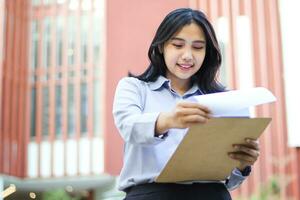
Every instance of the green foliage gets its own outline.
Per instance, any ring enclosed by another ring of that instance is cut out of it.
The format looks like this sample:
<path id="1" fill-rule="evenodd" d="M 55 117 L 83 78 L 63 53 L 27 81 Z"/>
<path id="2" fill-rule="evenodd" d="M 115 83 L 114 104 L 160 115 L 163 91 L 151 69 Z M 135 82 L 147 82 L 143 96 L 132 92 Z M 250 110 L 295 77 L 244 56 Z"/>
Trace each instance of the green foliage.
<path id="1" fill-rule="evenodd" d="M 63 189 L 58 189 L 54 190 L 51 190 L 43 193 L 43 198 L 41 199 L 46 200 L 80 200 L 80 197 L 72 197 Z"/>
<path id="2" fill-rule="evenodd" d="M 280 185 L 280 181 L 279 177 L 275 177 L 275 176 L 271 178 L 270 177 L 269 181 L 264 184 L 261 184 L 258 189 L 258 191 L 249 198 L 239 198 L 236 200 L 280 200 L 280 194 L 281 190 Z"/>
<path id="3" fill-rule="evenodd" d="M 280 188 L 279 181 L 277 177 L 272 177 L 264 186 L 263 184 L 258 193 L 259 194 L 254 195 L 249 199 L 253 200 L 268 200 L 272 199 L 273 200 L 280 199 Z"/>

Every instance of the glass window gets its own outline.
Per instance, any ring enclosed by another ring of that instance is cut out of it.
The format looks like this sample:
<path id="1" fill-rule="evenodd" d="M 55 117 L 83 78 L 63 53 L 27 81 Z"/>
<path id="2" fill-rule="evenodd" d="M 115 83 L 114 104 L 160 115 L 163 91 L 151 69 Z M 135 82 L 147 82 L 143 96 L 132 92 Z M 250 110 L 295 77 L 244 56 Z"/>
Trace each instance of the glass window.
<path id="1" fill-rule="evenodd" d="M 41 0 L 31 0 L 31 3 L 33 6 L 37 6 L 41 4 Z"/>
<path id="2" fill-rule="evenodd" d="M 93 19 L 93 50 L 94 62 L 95 66 L 99 66 L 100 54 L 100 45 L 102 37 L 103 36 L 101 32 L 101 19 L 99 15 L 94 14 Z"/>
<path id="3" fill-rule="evenodd" d="M 82 10 L 86 11 L 91 10 L 92 3 L 91 0 L 81 0 L 81 6 Z"/>
<path id="4" fill-rule="evenodd" d="M 36 90 L 37 89 L 33 88 L 31 90 L 31 110 L 30 114 L 31 116 L 30 133 L 31 137 L 35 137 L 36 135 Z"/>
<path id="5" fill-rule="evenodd" d="M 226 68 L 227 57 L 226 48 L 226 44 L 221 41 L 219 41 L 220 50 L 221 50 L 222 61 L 220 69 L 220 76 L 219 74 L 220 81 L 222 84 L 226 86 L 229 83 L 228 76 Z"/>
<path id="6" fill-rule="evenodd" d="M 54 0 L 43 0 L 44 5 L 48 5 L 54 3 Z"/>
<path id="7" fill-rule="evenodd" d="M 239 89 L 245 88 L 249 88 L 254 87 L 253 57 L 252 52 L 253 52 L 252 47 L 252 38 L 251 21 L 249 17 L 250 16 L 238 16 L 236 20 L 236 24 L 237 38 L 235 38 L 237 43 L 237 52 L 238 52 L 236 56 L 237 56 L 237 72 L 239 83 Z"/>
<path id="8" fill-rule="evenodd" d="M 100 82 L 99 80 L 95 80 L 94 83 L 94 92 L 93 90 L 94 98 L 94 125 L 94 134 L 95 136 L 99 136 L 100 135 L 102 130 L 101 129 L 102 122 L 101 115 L 101 108 L 102 102 L 100 98 L 101 94 L 100 96 L 101 89 L 100 86 Z"/>
<path id="9" fill-rule="evenodd" d="M 57 2 L 56 0 L 57 4 L 64 4 L 65 2 L 65 0 L 57 0 Z"/>
<path id="10" fill-rule="evenodd" d="M 75 36 L 76 38 L 75 31 L 75 25 L 76 23 L 75 16 L 71 16 L 73 15 L 69 16 L 68 17 L 68 52 L 67 50 L 68 56 L 68 65 L 70 66 L 74 65 L 75 57 Z"/>
<path id="11" fill-rule="evenodd" d="M 75 134 L 75 104 L 74 97 L 75 99 L 74 90 L 74 84 L 69 83 L 68 88 L 68 135 L 71 136 Z"/>
<path id="12" fill-rule="evenodd" d="M 43 29 L 44 33 L 43 38 L 43 66 L 47 68 L 50 66 L 51 56 L 51 21 L 52 21 L 50 17 L 45 17 L 44 21 L 43 22 Z"/>
<path id="13" fill-rule="evenodd" d="M 7 13 L 2 11 L 4 11 L 5 7 L 4 9 L 4 1 L 2 6 L 1 4 L 0 7 L 0 12 L 2 12 L 0 15 L 0 21 L 1 19 L 0 26 L 1 24 L 0 31 L 0 36 L 2 36 L 2 38 L 0 37 L 1 42 L 0 43 L 0 61 L 1 63 L 4 58 L 5 56 L 5 45 L 3 44 L 5 40 L 5 33 L 4 35 L 6 27 L 5 25 L 6 23 L 6 15 Z"/>
<path id="14" fill-rule="evenodd" d="M 87 131 L 88 112 L 88 94 L 87 83 L 81 83 L 81 96 L 80 101 L 81 99 L 81 105 L 80 110 L 81 114 L 80 119 L 81 117 L 81 133 L 86 133 Z"/>
<path id="15" fill-rule="evenodd" d="M 57 85 L 56 88 L 55 93 L 56 91 L 55 98 L 55 110 L 56 108 L 55 115 L 55 130 L 56 136 L 61 136 L 62 134 L 62 87 L 61 85 Z"/>
<path id="16" fill-rule="evenodd" d="M 89 32 L 88 28 L 89 24 L 89 20 L 88 15 L 82 15 L 81 18 L 81 49 L 81 64 L 83 64 L 87 63 L 88 45 L 88 32 Z"/>
<path id="17" fill-rule="evenodd" d="M 49 134 L 49 88 L 47 87 L 43 87 L 42 92 L 42 123 L 42 135 L 44 136 L 48 136 Z"/>
<path id="18" fill-rule="evenodd" d="M 33 20 L 31 24 L 31 33 L 32 37 L 31 58 L 31 67 L 32 69 L 36 69 L 38 66 L 38 58 L 39 54 L 38 50 L 39 40 L 38 23 L 38 21 L 37 20 Z"/>
<path id="19" fill-rule="evenodd" d="M 43 0 L 44 5 L 47 5 L 55 3 L 55 1 L 53 0 Z"/>
<path id="20" fill-rule="evenodd" d="M 79 0 L 69 0 L 69 9 L 72 10 L 77 10 L 79 7 Z"/>
<path id="21" fill-rule="evenodd" d="M 98 15 L 104 16 L 105 5 L 105 1 L 103 0 L 94 0 L 93 3 L 94 3 L 95 13 L 100 14 Z"/>
<path id="22" fill-rule="evenodd" d="M 56 59 L 56 63 L 57 67 L 60 67 L 62 65 L 63 49 L 63 36 L 64 18 L 62 16 L 58 16 L 56 19 L 56 54 L 57 52 Z"/>
<path id="23" fill-rule="evenodd" d="M 219 17 L 217 20 L 217 24 L 216 29 L 217 37 L 219 40 L 220 49 L 221 51 L 222 61 L 220 69 L 220 77 L 219 75 L 220 80 L 223 85 L 228 86 L 230 85 L 229 81 L 229 72 L 227 64 L 227 55 L 228 57 L 226 50 L 228 46 L 229 40 L 229 22 L 227 17 Z"/>

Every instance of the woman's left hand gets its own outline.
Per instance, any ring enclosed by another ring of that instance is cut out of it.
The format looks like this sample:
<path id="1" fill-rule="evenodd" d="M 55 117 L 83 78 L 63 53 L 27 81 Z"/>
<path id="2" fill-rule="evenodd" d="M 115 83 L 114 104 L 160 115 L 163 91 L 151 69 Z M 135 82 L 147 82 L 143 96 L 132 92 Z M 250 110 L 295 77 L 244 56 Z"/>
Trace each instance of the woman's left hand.
<path id="1" fill-rule="evenodd" d="M 260 155 L 259 144 L 258 140 L 247 138 L 245 139 L 246 143 L 244 144 L 233 144 L 233 146 L 235 150 L 234 152 L 230 152 L 228 153 L 231 158 L 235 160 L 239 161 L 240 165 L 236 167 L 241 171 L 245 169 L 244 168 L 247 166 L 250 166 L 254 164 Z"/>

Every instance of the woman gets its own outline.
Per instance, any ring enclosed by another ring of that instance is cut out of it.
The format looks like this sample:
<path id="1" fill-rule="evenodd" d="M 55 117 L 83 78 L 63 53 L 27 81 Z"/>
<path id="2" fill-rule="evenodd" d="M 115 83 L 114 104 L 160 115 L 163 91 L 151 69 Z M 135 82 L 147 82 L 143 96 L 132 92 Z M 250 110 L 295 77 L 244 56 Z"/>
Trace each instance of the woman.
<path id="1" fill-rule="evenodd" d="M 115 123 L 125 143 L 124 158 L 124 164 L 120 176 L 119 189 L 126 192 L 126 200 L 155 199 L 231 199 L 228 189 L 233 189 L 240 185 L 245 178 L 251 172 L 251 167 L 259 156 L 258 140 L 247 139 L 247 144 L 234 144 L 236 152 L 230 152 L 229 157 L 238 160 L 240 164 L 228 176 L 228 180 L 221 180 L 217 182 L 199 181 L 180 183 L 159 184 L 154 181 L 169 159 L 182 139 L 185 133 L 184 129 L 195 123 L 206 123 L 210 117 L 210 112 L 209 108 L 193 102 L 186 101 L 187 98 L 198 95 L 225 91 L 224 87 L 215 80 L 221 63 L 221 55 L 213 27 L 202 12 L 186 8 L 182 8 L 170 12 L 161 23 L 152 42 L 148 53 L 150 64 L 147 70 L 142 75 L 123 78 L 119 83 L 116 90 L 113 108 Z"/>

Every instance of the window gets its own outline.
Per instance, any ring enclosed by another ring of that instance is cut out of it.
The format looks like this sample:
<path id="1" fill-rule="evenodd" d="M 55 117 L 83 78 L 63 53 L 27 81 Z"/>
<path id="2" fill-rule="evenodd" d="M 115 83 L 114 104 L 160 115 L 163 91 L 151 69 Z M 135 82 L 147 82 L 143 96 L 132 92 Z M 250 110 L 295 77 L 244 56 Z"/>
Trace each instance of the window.
<path id="1" fill-rule="evenodd" d="M 81 117 L 80 115 L 81 123 L 81 133 L 86 133 L 87 131 L 88 112 L 88 94 L 87 83 L 81 83 L 81 105 L 80 109 Z"/>
<path id="2" fill-rule="evenodd" d="M 75 99 L 74 92 L 74 84 L 70 83 L 69 82 L 68 89 L 68 135 L 71 136 L 75 134 L 75 104 L 74 97 Z"/>
<path id="3" fill-rule="evenodd" d="M 300 37 L 299 39 L 300 30 L 299 26 L 295 24 L 295 20 L 300 18 L 300 14 L 299 9 L 300 5 L 300 1 L 286 1 L 280 0 L 280 15 L 281 27 L 282 35 L 281 33 L 282 45 L 284 70 L 283 77 L 284 83 L 285 101 L 287 120 L 288 142 L 289 147 L 300 147 L 300 136 L 299 132 L 300 128 L 299 117 L 297 112 L 300 108 L 300 93 L 298 92 L 299 88 L 298 84 L 300 70 L 299 67 L 299 54 L 298 46 L 300 43 Z"/>
<path id="4" fill-rule="evenodd" d="M 62 135 L 62 89 L 61 85 L 57 85 L 55 91 L 56 92 L 55 97 L 55 132 L 58 137 Z"/>
<path id="5" fill-rule="evenodd" d="M 38 22 L 37 20 L 33 20 L 31 24 L 31 28 L 32 42 L 31 59 L 31 67 L 32 69 L 36 69 L 38 66 L 38 58 L 39 54 L 38 51 L 39 41 L 38 26 Z"/>
<path id="6" fill-rule="evenodd" d="M 88 46 L 88 43 L 89 21 L 88 15 L 82 15 L 81 18 L 81 49 L 81 64 L 83 65 L 87 63 Z"/>
<path id="7" fill-rule="evenodd" d="M 41 4 L 41 0 L 32 0 L 31 2 L 33 6 L 37 6 Z"/>
<path id="8" fill-rule="evenodd" d="M 63 49 L 63 34 L 64 28 L 63 30 L 64 25 L 64 21 L 62 16 L 58 16 L 56 19 L 56 66 L 58 67 L 62 66 Z"/>
<path id="9" fill-rule="evenodd" d="M 75 16 L 68 16 L 68 52 L 67 50 L 68 58 L 68 65 L 70 66 L 74 65 L 75 57 L 75 36 L 76 38 L 75 31 L 75 26 L 76 22 L 75 20 Z"/>
<path id="10" fill-rule="evenodd" d="M 49 87 L 47 86 L 45 87 L 43 87 L 42 92 L 42 123 L 42 135 L 44 136 L 48 136 L 49 134 Z"/>
<path id="11" fill-rule="evenodd" d="M 222 56 L 222 63 L 220 69 L 220 77 L 219 77 L 221 82 L 224 86 L 228 86 L 229 84 L 229 71 L 227 65 L 227 59 L 226 61 L 227 56 L 228 56 L 226 51 L 228 46 L 229 34 L 229 29 L 228 18 L 224 17 L 220 17 L 217 21 L 217 37 L 219 41 L 218 41 L 219 43 Z"/>
<path id="12" fill-rule="evenodd" d="M 51 55 L 51 21 L 52 21 L 50 17 L 45 17 L 45 19 L 43 21 L 43 32 L 44 30 L 43 39 L 43 66 L 46 68 L 50 67 Z"/>
<path id="13" fill-rule="evenodd" d="M 103 102 L 101 101 L 101 97 L 100 92 L 101 94 L 100 82 L 99 80 L 95 80 L 94 83 L 94 92 L 93 90 L 94 96 L 94 125 L 94 135 L 99 136 L 101 133 L 101 127 L 102 121 L 101 117 L 102 115 L 101 110 L 101 106 Z"/>
<path id="14" fill-rule="evenodd" d="M 33 88 L 31 90 L 31 113 L 30 111 L 31 117 L 30 132 L 30 136 L 33 137 L 37 136 L 36 135 L 36 90 L 37 89 Z"/>

